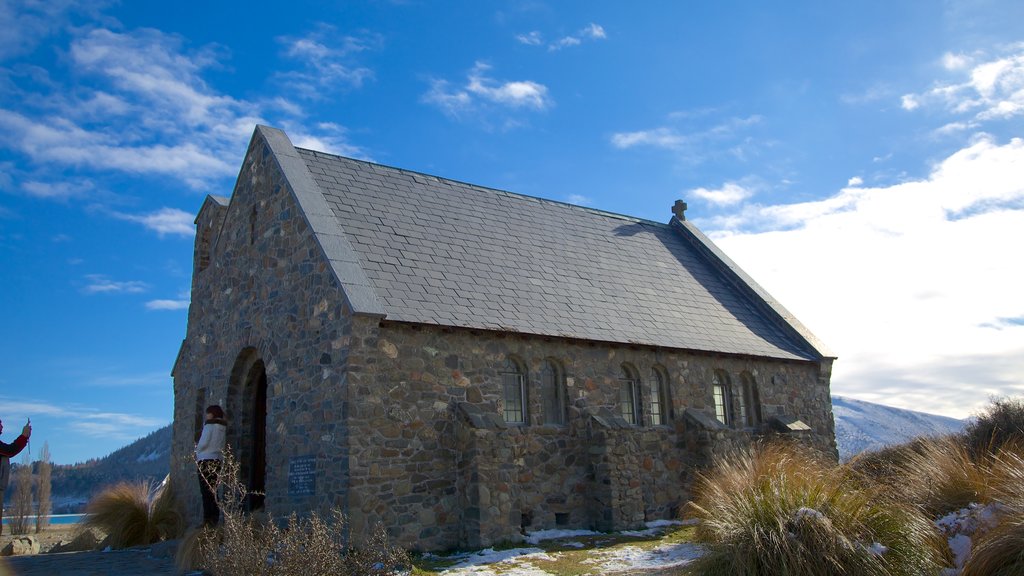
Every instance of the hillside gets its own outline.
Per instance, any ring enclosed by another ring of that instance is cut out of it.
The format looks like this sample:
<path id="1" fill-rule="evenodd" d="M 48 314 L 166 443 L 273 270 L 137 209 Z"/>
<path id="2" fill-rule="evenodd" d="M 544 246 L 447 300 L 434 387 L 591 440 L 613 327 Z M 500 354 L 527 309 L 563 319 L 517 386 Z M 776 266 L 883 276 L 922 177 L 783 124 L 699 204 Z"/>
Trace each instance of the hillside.
<path id="1" fill-rule="evenodd" d="M 892 407 L 833 395 L 833 410 L 836 427 L 836 437 L 841 460 L 845 461 L 859 452 L 904 442 L 918 436 L 929 435 L 937 435 L 961 432 L 967 421 Z"/>
<path id="2" fill-rule="evenodd" d="M 148 480 L 152 482 L 159 482 L 168 474 L 171 440 L 171 425 L 167 425 L 132 443 L 117 450 L 105 457 L 71 465 L 55 465 L 52 474 L 52 492 L 55 503 L 66 503 L 63 510 L 55 510 L 55 512 L 74 512 L 77 505 L 90 497 L 99 488 L 122 481 Z"/>

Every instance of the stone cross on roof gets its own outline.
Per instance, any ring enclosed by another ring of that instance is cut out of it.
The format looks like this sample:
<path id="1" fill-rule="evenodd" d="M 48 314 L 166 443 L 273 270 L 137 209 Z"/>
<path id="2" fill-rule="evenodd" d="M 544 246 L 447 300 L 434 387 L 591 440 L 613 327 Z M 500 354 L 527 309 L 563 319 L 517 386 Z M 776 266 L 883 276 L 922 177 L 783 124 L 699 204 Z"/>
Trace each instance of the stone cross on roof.
<path id="1" fill-rule="evenodd" d="M 676 200 L 672 208 L 672 211 L 676 218 L 677 218 L 681 221 L 685 221 L 685 212 L 687 208 L 687 203 L 682 200 Z"/>

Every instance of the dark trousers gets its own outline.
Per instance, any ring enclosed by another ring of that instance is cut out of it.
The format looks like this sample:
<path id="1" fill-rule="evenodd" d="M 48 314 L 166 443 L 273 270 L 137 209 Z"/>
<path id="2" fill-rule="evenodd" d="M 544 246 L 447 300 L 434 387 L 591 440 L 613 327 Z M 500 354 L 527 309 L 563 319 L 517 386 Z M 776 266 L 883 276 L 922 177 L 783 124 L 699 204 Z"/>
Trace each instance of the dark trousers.
<path id="1" fill-rule="evenodd" d="M 219 509 L 216 497 L 216 493 L 218 482 L 218 478 L 221 462 L 218 460 L 202 460 L 198 462 L 198 473 L 203 505 L 203 525 L 214 525 L 218 522 L 219 516 Z"/>

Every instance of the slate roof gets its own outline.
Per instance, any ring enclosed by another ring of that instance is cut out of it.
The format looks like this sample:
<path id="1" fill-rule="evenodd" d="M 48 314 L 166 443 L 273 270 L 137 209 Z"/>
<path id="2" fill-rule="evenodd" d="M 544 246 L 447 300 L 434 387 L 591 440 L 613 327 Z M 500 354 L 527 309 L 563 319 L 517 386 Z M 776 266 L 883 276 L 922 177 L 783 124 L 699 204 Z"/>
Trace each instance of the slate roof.
<path id="1" fill-rule="evenodd" d="M 292 149 L 305 164 L 320 194 L 314 193 L 316 207 L 325 202 L 335 217 L 345 252 L 362 269 L 350 268 L 360 288 L 368 284 L 387 320 L 484 329 L 786 359 L 819 360 L 823 353 L 768 311 L 724 273 L 717 249 L 702 250 L 673 226 L 502 191 L 304 149 Z M 321 235 L 330 224 L 318 223 Z"/>

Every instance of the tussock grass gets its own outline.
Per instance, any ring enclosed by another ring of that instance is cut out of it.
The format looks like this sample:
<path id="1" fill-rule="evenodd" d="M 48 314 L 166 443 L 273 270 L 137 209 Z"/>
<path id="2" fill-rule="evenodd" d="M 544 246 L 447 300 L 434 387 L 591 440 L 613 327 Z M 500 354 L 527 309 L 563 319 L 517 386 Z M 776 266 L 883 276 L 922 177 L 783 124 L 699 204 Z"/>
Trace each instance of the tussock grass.
<path id="1" fill-rule="evenodd" d="M 943 560 L 941 540 L 927 519 L 918 510 L 893 503 L 865 485 L 862 477 L 828 462 L 815 452 L 791 444 L 762 446 L 718 460 L 714 468 L 698 477 L 689 511 L 701 521 L 696 530 L 696 540 L 706 546 L 709 552 L 695 563 L 693 573 L 712 575 L 754 575 L 773 574 L 802 575 L 835 574 L 891 575 L 935 573 Z"/>
<path id="2" fill-rule="evenodd" d="M 992 487 L 995 501 L 999 503 L 1001 514 L 1000 523 L 993 529 L 977 537 L 970 557 L 963 568 L 962 576 L 1024 576 L 1024 451 L 1020 439 L 1012 439 L 1004 442 L 992 461 L 989 469 L 992 479 Z"/>
<path id="3" fill-rule="evenodd" d="M 999 525 L 978 538 L 971 553 L 961 572 L 962 576 L 1024 576 L 1024 514 L 1015 511 L 1005 516 Z"/>
<path id="4" fill-rule="evenodd" d="M 899 473 L 887 482 L 878 479 L 879 484 L 885 487 L 887 493 L 905 502 L 913 502 L 931 519 L 965 507 L 972 503 L 988 503 L 992 498 L 990 463 L 987 458 L 977 459 L 959 436 L 943 436 L 920 440 L 901 462 L 896 463 Z"/>
<path id="5" fill-rule="evenodd" d="M 88 503 L 83 524 L 86 528 L 97 528 L 108 535 L 108 544 L 114 549 L 151 544 L 164 539 L 171 539 L 179 536 L 183 526 L 183 520 L 178 510 L 175 496 L 169 484 L 151 499 L 151 490 L 148 481 L 139 483 L 119 483 L 102 491 Z"/>

